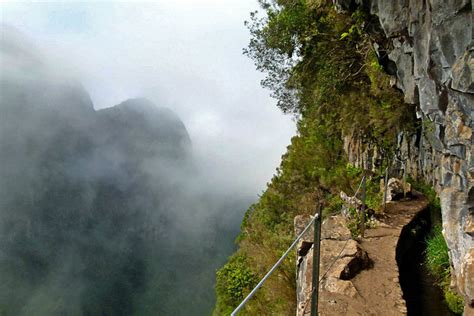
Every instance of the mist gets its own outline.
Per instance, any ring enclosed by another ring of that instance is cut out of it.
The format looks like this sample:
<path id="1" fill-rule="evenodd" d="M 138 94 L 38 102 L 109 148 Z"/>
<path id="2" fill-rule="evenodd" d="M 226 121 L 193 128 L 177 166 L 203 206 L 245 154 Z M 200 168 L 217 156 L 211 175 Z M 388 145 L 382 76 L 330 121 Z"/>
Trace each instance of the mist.
<path id="1" fill-rule="evenodd" d="M 294 122 L 280 114 L 267 94 L 259 88 L 260 77 L 240 52 L 249 38 L 242 22 L 255 5 L 251 2 L 180 1 L 134 5 L 123 3 L 1 3 L 0 35 L 0 251 L 0 315 L 209 315 L 213 308 L 215 272 L 232 252 L 243 214 L 269 181 L 294 130 Z"/>
<path id="2" fill-rule="evenodd" d="M 120 2 L 89 2 L 5 3 L 1 5 L 3 22 L 13 26 L 29 37 L 47 56 L 57 68 L 74 75 L 89 93 L 96 109 L 110 107 L 129 98 L 144 97 L 159 105 L 172 109 L 183 121 L 191 136 L 195 154 L 206 167 L 217 171 L 210 174 L 229 184 L 235 184 L 238 191 L 246 190 L 248 194 L 255 195 L 262 191 L 274 172 L 291 137 L 295 132 L 295 125 L 291 117 L 282 115 L 269 95 L 260 85 L 262 74 L 256 71 L 252 61 L 242 54 L 242 49 L 248 45 L 249 33 L 244 24 L 250 13 L 259 7 L 256 0 L 203 1 L 179 0 L 132 3 Z"/>

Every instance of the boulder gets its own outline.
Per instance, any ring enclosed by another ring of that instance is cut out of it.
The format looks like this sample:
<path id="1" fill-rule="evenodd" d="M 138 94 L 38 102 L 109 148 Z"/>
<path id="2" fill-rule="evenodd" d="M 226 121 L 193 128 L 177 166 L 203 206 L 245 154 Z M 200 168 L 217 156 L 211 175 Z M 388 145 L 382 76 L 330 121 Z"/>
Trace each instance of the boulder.
<path id="1" fill-rule="evenodd" d="M 386 193 L 387 198 L 387 202 L 403 199 L 406 195 L 411 195 L 411 185 L 408 183 L 403 183 L 403 181 L 399 179 L 395 178 L 391 178 L 388 180 L 387 189 L 387 195 Z"/>
<path id="2" fill-rule="evenodd" d="M 329 216 L 322 224 L 320 267 L 320 281 L 319 290 L 355 298 L 358 292 L 350 280 L 362 270 L 372 267 L 373 263 L 357 241 L 351 239 L 351 234 L 342 215 Z M 313 251 L 313 227 L 302 238 L 297 249 L 297 316 L 309 315 L 310 300 L 312 285 Z M 312 218 L 309 216 L 296 216 L 294 220 L 296 235 L 300 234 Z"/>

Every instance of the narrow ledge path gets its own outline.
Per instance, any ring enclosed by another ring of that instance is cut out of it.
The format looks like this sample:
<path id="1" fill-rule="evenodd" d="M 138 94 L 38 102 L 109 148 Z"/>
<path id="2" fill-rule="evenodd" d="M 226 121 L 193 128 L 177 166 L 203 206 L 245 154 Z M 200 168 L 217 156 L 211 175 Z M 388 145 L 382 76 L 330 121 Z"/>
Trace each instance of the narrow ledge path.
<path id="1" fill-rule="evenodd" d="M 323 284 L 320 295 L 320 315 L 382 315 L 386 316 L 397 315 L 406 315 L 407 311 L 399 280 L 399 272 L 396 257 L 397 246 L 403 227 L 409 223 L 417 214 L 428 206 L 428 200 L 421 194 L 414 192 L 413 198 L 405 200 L 388 203 L 385 213 L 379 218 L 380 224 L 375 228 L 366 230 L 365 237 L 359 240 L 360 247 L 366 251 L 374 265 L 369 269 L 360 271 L 355 277 L 350 280 L 355 290 L 338 293 L 331 291 Z M 324 269 L 324 259 L 322 268 Z"/>
<path id="2" fill-rule="evenodd" d="M 366 315 L 406 315 L 406 307 L 405 302 L 402 297 L 402 292 L 399 280 L 399 272 L 396 257 L 396 249 L 403 227 L 409 223 L 414 217 L 418 213 L 428 206 L 428 201 L 422 194 L 415 194 L 413 199 L 404 201 L 400 201 L 388 204 L 385 213 L 385 217 L 382 221 L 383 225 L 374 229 L 370 229 L 366 231 L 366 238 L 361 240 L 361 245 L 367 252 L 370 258 L 374 261 L 374 269 L 361 271 L 353 280 L 353 283 L 361 297 L 368 307 L 372 314 L 363 313 Z"/>

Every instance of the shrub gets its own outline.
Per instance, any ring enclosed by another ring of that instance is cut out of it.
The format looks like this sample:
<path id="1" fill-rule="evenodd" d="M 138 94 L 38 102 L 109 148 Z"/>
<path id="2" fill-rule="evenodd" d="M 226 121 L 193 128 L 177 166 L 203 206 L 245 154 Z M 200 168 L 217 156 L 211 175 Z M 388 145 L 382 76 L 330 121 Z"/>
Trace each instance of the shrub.
<path id="1" fill-rule="evenodd" d="M 322 212 L 323 217 L 326 217 L 331 215 L 334 214 L 340 213 L 342 208 L 344 204 L 344 202 L 340 197 L 339 195 L 331 195 L 325 198 L 327 202 L 326 205 Z"/>
<path id="2" fill-rule="evenodd" d="M 238 305 L 258 282 L 255 275 L 247 264 L 246 256 L 242 254 L 236 254 L 231 256 L 228 262 L 217 272 L 216 285 L 216 291 L 218 299 L 216 306 L 215 314 L 220 315 L 226 315 L 231 313 L 233 309 Z"/>

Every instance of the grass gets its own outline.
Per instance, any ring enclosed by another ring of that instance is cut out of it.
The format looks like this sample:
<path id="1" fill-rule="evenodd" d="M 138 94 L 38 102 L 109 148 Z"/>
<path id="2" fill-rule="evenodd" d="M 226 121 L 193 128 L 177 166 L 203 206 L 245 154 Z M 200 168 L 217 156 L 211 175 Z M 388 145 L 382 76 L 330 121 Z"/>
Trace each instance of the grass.
<path id="1" fill-rule="evenodd" d="M 436 278 L 438 285 L 442 288 L 446 304 L 451 311 L 462 316 L 464 303 L 462 297 L 450 289 L 450 281 L 451 277 L 450 268 L 450 264 L 448 252 L 448 248 L 443 235 L 441 226 L 437 225 L 433 229 L 431 236 L 426 240 L 427 246 L 425 256 L 426 265 L 430 273 Z"/>
<path id="2" fill-rule="evenodd" d="M 449 272 L 450 263 L 448 253 L 448 248 L 443 235 L 442 234 L 442 229 L 440 225 L 433 227 L 433 232 L 431 237 L 427 240 L 426 257 L 426 263 L 428 268 L 435 276 L 442 275 L 448 270 Z"/>

